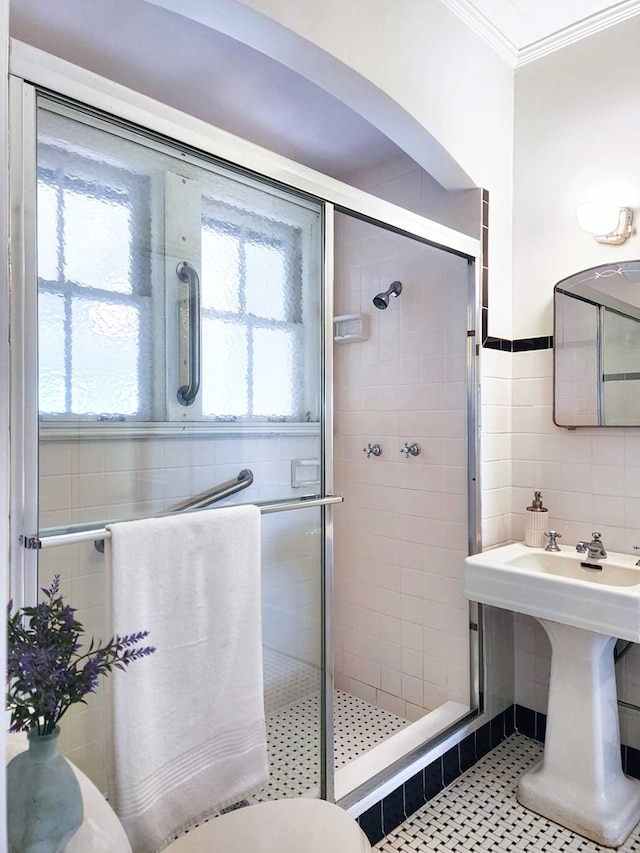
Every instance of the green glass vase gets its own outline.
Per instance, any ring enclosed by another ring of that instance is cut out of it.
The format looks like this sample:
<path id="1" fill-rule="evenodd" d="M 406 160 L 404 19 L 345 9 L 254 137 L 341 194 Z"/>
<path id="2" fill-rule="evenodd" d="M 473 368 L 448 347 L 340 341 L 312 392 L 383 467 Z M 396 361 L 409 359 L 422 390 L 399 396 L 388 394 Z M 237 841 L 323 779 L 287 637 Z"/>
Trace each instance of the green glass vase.
<path id="1" fill-rule="evenodd" d="M 36 729 L 28 733 L 29 749 L 14 757 L 7 767 L 7 822 L 9 853 L 62 853 L 68 842 L 83 822 L 83 808 L 82 797 L 78 781 L 71 767 L 58 750 L 58 740 L 60 731 L 57 726 L 53 733 L 39 736 Z"/>

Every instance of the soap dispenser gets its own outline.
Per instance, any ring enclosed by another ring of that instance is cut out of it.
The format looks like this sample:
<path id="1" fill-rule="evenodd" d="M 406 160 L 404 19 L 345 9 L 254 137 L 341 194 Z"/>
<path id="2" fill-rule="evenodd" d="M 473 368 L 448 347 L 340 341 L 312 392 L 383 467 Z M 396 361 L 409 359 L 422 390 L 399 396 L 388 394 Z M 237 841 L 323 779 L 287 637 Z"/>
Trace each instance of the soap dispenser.
<path id="1" fill-rule="evenodd" d="M 525 544 L 530 547 L 541 548 L 545 546 L 545 532 L 548 528 L 548 509 L 543 506 L 541 492 L 535 490 L 533 502 L 531 506 L 527 507 L 527 518 L 525 536 Z"/>

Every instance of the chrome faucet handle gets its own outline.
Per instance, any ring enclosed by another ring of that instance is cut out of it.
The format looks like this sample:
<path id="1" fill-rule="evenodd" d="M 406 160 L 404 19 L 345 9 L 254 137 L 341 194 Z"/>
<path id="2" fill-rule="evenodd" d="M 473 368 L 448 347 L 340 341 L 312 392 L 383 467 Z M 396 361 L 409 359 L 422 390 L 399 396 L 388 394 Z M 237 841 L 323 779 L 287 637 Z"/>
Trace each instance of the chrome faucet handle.
<path id="1" fill-rule="evenodd" d="M 576 551 L 582 554 L 587 553 L 590 560 L 607 559 L 607 553 L 601 538 L 601 533 L 597 532 L 592 532 L 592 540 L 589 542 L 581 541 L 576 544 Z"/>
<path id="2" fill-rule="evenodd" d="M 410 455 L 415 457 L 421 454 L 421 447 L 416 441 L 409 445 L 406 441 L 400 451 L 400 452 L 404 454 L 406 459 L 408 459 Z"/>
<path id="3" fill-rule="evenodd" d="M 560 533 L 556 531 L 548 531 L 550 532 L 545 532 L 545 536 L 550 540 L 545 548 L 545 551 L 555 552 L 559 552 L 561 549 L 557 542 L 557 539 L 562 537 Z"/>
<path id="4" fill-rule="evenodd" d="M 382 446 L 378 443 L 373 444 L 368 443 L 367 447 L 363 448 L 363 453 L 364 451 L 369 459 L 372 455 L 376 457 L 381 456 L 382 452 Z"/>

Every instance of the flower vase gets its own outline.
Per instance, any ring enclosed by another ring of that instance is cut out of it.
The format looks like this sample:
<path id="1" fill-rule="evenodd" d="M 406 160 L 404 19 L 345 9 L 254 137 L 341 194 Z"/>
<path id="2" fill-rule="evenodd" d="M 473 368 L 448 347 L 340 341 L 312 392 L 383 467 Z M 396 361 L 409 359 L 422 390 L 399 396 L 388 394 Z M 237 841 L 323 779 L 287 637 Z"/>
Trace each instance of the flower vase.
<path id="1" fill-rule="evenodd" d="M 83 822 L 83 804 L 79 783 L 72 768 L 58 750 L 59 726 L 50 734 L 40 736 L 35 728 L 28 733 L 28 750 L 17 755 L 7 766 L 7 812 L 9 853 L 36 853 L 45 850 L 49 853 L 62 853 L 68 842 Z"/>

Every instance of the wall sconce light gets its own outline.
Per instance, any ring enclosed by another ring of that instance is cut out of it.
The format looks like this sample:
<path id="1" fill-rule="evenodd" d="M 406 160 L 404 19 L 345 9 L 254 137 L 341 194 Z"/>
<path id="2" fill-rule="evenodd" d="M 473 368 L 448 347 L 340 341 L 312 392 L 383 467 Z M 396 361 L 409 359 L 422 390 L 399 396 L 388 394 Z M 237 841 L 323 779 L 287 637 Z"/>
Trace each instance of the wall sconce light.
<path id="1" fill-rule="evenodd" d="M 622 244 L 631 235 L 633 227 L 633 213 L 631 209 L 612 205 L 601 202 L 585 203 L 578 207 L 576 212 L 579 226 L 584 230 L 592 234 L 598 242 L 609 244 Z"/>

